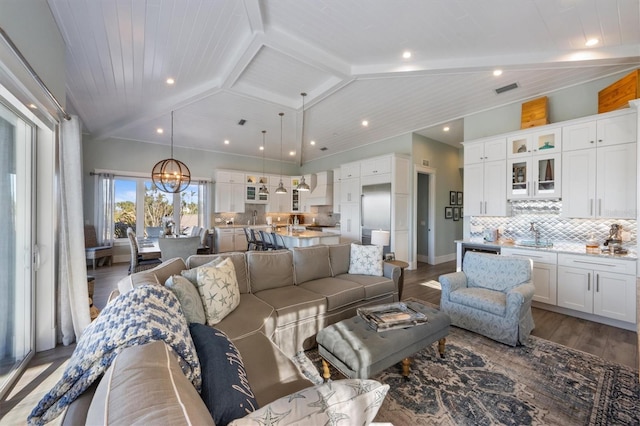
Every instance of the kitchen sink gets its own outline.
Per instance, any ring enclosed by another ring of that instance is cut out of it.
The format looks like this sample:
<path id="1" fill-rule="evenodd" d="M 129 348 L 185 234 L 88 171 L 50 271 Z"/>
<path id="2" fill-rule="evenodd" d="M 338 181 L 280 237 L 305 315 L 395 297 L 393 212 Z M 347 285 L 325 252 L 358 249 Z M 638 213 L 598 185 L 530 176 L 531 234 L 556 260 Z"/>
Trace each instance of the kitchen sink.
<path id="1" fill-rule="evenodd" d="M 548 248 L 553 247 L 553 243 L 551 241 L 545 240 L 543 241 L 541 240 L 537 242 L 534 240 L 517 240 L 514 245 L 526 247 L 541 248 Z"/>

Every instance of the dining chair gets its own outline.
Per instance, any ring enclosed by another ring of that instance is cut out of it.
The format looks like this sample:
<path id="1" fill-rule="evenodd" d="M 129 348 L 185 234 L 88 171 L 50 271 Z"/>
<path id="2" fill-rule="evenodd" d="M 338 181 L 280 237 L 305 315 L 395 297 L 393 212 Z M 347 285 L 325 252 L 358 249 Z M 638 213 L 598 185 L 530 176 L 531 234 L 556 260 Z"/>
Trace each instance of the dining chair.
<path id="1" fill-rule="evenodd" d="M 127 230 L 127 234 L 129 241 L 131 256 L 129 271 L 128 270 L 129 274 L 146 270 L 151 269 L 163 262 L 159 259 L 142 259 L 139 253 L 137 238 L 135 233 L 130 226 Z"/>
<path id="2" fill-rule="evenodd" d="M 191 236 L 189 237 L 165 238 L 160 238 L 158 241 L 161 253 L 161 258 L 163 262 L 180 256 L 185 261 L 189 256 L 197 254 L 198 249 L 200 245 L 200 236 Z"/>
<path id="3" fill-rule="evenodd" d="M 93 270 L 95 270 L 96 265 L 96 261 L 105 258 L 110 267 L 112 263 L 113 253 L 113 247 L 110 245 L 99 246 L 97 240 L 95 227 L 91 225 L 84 225 L 84 231 L 85 253 L 86 260 L 91 260 Z"/>
<path id="4" fill-rule="evenodd" d="M 200 232 L 200 245 L 198 249 L 198 254 L 210 254 L 211 252 L 211 248 L 209 244 L 209 231 L 208 229 L 203 227 Z"/>

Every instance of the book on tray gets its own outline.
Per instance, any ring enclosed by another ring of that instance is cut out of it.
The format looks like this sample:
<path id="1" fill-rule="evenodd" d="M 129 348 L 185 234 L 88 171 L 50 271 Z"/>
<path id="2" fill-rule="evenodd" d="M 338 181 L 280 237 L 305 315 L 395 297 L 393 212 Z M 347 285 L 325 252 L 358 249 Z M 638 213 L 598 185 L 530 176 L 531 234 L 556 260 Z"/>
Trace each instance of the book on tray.
<path id="1" fill-rule="evenodd" d="M 364 308 L 357 308 L 357 314 L 367 322 L 370 327 L 379 332 L 384 331 L 415 326 L 426 323 L 428 320 L 427 315 L 414 309 L 402 302 L 387 304 Z"/>

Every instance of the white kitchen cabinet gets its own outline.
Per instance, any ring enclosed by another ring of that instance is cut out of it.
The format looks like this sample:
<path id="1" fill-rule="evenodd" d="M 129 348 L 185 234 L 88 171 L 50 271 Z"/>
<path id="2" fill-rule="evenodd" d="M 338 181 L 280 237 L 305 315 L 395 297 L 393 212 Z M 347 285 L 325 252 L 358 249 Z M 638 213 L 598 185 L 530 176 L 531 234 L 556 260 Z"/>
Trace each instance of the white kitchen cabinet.
<path id="1" fill-rule="evenodd" d="M 299 191 L 296 189 L 301 179 L 300 177 L 292 177 L 291 180 L 291 212 L 297 213 L 301 213 L 310 212 L 310 206 L 308 200 L 310 195 L 310 191 Z M 309 185 L 311 182 L 311 175 L 305 175 L 305 182 Z"/>
<path id="2" fill-rule="evenodd" d="M 621 218 L 636 219 L 636 178 L 637 174 L 636 143 L 597 145 L 591 148 L 563 152 L 563 169 L 562 173 L 563 199 L 562 215 L 571 218 Z"/>
<path id="3" fill-rule="evenodd" d="M 220 253 L 234 251 L 234 229 L 230 228 L 226 229 L 217 227 L 215 228 L 216 236 L 216 241 L 215 252 Z"/>
<path id="4" fill-rule="evenodd" d="M 563 152 L 583 149 L 595 147 L 632 143 L 637 142 L 637 126 L 635 113 L 625 111 L 624 113 L 613 113 L 604 115 L 597 119 L 583 121 L 562 127 Z"/>
<path id="5" fill-rule="evenodd" d="M 266 204 L 269 202 L 270 194 L 260 194 L 259 190 L 264 184 L 268 189 L 269 185 L 269 177 L 256 174 L 245 174 L 245 181 L 246 185 L 245 190 L 245 202 L 253 204 Z"/>
<path id="6" fill-rule="evenodd" d="M 265 208 L 266 213 L 287 213 L 291 211 L 291 189 L 289 176 L 284 176 L 282 180 L 283 186 L 287 192 L 284 194 L 278 194 L 275 192 L 279 185 L 280 180 L 280 176 L 273 176 L 269 176 L 269 200 Z"/>
<path id="7" fill-rule="evenodd" d="M 247 244 L 248 246 L 246 235 L 244 229 L 245 228 L 234 228 L 234 243 L 233 247 L 234 247 L 233 251 L 246 251 L 247 249 Z"/>
<path id="8" fill-rule="evenodd" d="M 360 182 L 360 178 L 345 178 L 343 177 L 341 181 L 341 188 L 340 193 L 341 197 L 340 201 L 341 203 L 360 202 L 361 186 Z"/>
<path id="9" fill-rule="evenodd" d="M 368 185 L 386 183 L 390 183 L 392 180 L 391 174 L 392 168 L 392 156 L 388 155 L 389 156 L 376 157 L 362 161 L 360 167 L 360 177 L 361 185 Z"/>
<path id="10" fill-rule="evenodd" d="M 594 257 L 564 254 L 560 253 L 558 257 L 558 306 L 631 323 L 636 322 L 636 266 L 635 261 L 631 261 L 601 257 Z"/>
<path id="11" fill-rule="evenodd" d="M 469 164 L 483 163 L 506 159 L 506 139 L 503 137 L 476 141 L 464 142 L 464 162 L 465 166 Z"/>
<path id="12" fill-rule="evenodd" d="M 333 169 L 333 210 L 336 214 L 341 212 L 340 206 L 341 198 L 341 168 Z"/>
<path id="13" fill-rule="evenodd" d="M 500 251 L 502 255 L 514 256 L 522 258 L 531 259 L 533 265 L 532 278 L 532 282 L 535 288 L 533 299 L 535 301 L 553 305 L 557 304 L 557 253 L 544 252 L 537 250 L 530 250 L 514 248 L 504 248 Z"/>
<path id="14" fill-rule="evenodd" d="M 240 212 L 244 212 L 245 208 L 245 174 L 241 172 L 222 170 L 216 171 L 215 196 L 215 212 L 227 213 Z"/>
<path id="15" fill-rule="evenodd" d="M 465 166 L 464 173 L 464 212 L 465 216 L 507 216 L 507 203 L 505 182 L 506 166 L 506 160 L 501 160 L 482 163 L 469 164 Z"/>
<path id="16" fill-rule="evenodd" d="M 507 198 L 511 200 L 520 199 L 558 199 L 561 195 L 561 153 L 548 150 L 543 151 L 535 151 L 534 154 L 529 154 L 516 158 L 512 158 L 507 161 Z"/>
<path id="17" fill-rule="evenodd" d="M 539 153 L 553 154 L 561 152 L 562 140 L 562 134 L 561 127 L 545 127 L 544 130 L 534 131 L 530 130 L 525 132 L 515 134 L 507 137 L 507 158 L 514 158 L 527 157 Z"/>
<path id="18" fill-rule="evenodd" d="M 355 203 L 342 203 L 341 207 L 340 226 L 341 239 L 348 239 L 360 241 L 361 236 L 360 233 L 360 202 Z"/>
<path id="19" fill-rule="evenodd" d="M 341 164 L 341 176 L 343 179 L 348 178 L 359 178 L 360 176 L 360 162 L 355 162 L 351 163 Z"/>

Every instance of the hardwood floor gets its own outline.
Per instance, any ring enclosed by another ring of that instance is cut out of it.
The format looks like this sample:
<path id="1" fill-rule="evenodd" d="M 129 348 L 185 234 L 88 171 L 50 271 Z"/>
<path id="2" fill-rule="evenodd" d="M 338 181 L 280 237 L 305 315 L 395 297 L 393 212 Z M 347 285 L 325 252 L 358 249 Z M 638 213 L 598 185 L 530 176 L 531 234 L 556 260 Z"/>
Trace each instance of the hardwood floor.
<path id="1" fill-rule="evenodd" d="M 621 329 L 535 308 L 532 309 L 536 328 L 531 334 L 575 349 L 590 353 L 637 370 L 638 366 L 636 333 Z M 0 401 L 0 425 L 24 425 L 28 415 L 40 399 L 56 382 L 61 375 L 66 362 L 73 350 L 73 346 L 66 347 L 60 346 L 54 349 L 36 354 L 19 380 L 5 398 Z M 413 297 L 438 305 L 440 300 L 440 290 L 423 283 L 432 280 L 437 282 L 439 275 L 455 271 L 455 261 L 433 266 L 421 263 L 416 270 L 406 270 L 403 299 Z M 94 304 L 100 309 L 104 307 L 112 290 L 117 288 L 117 282 L 127 275 L 128 264 L 115 264 L 111 267 L 100 267 L 93 271 L 89 269 L 88 273 L 95 276 Z M 51 425 L 60 424 L 61 418 L 57 418 Z"/>

